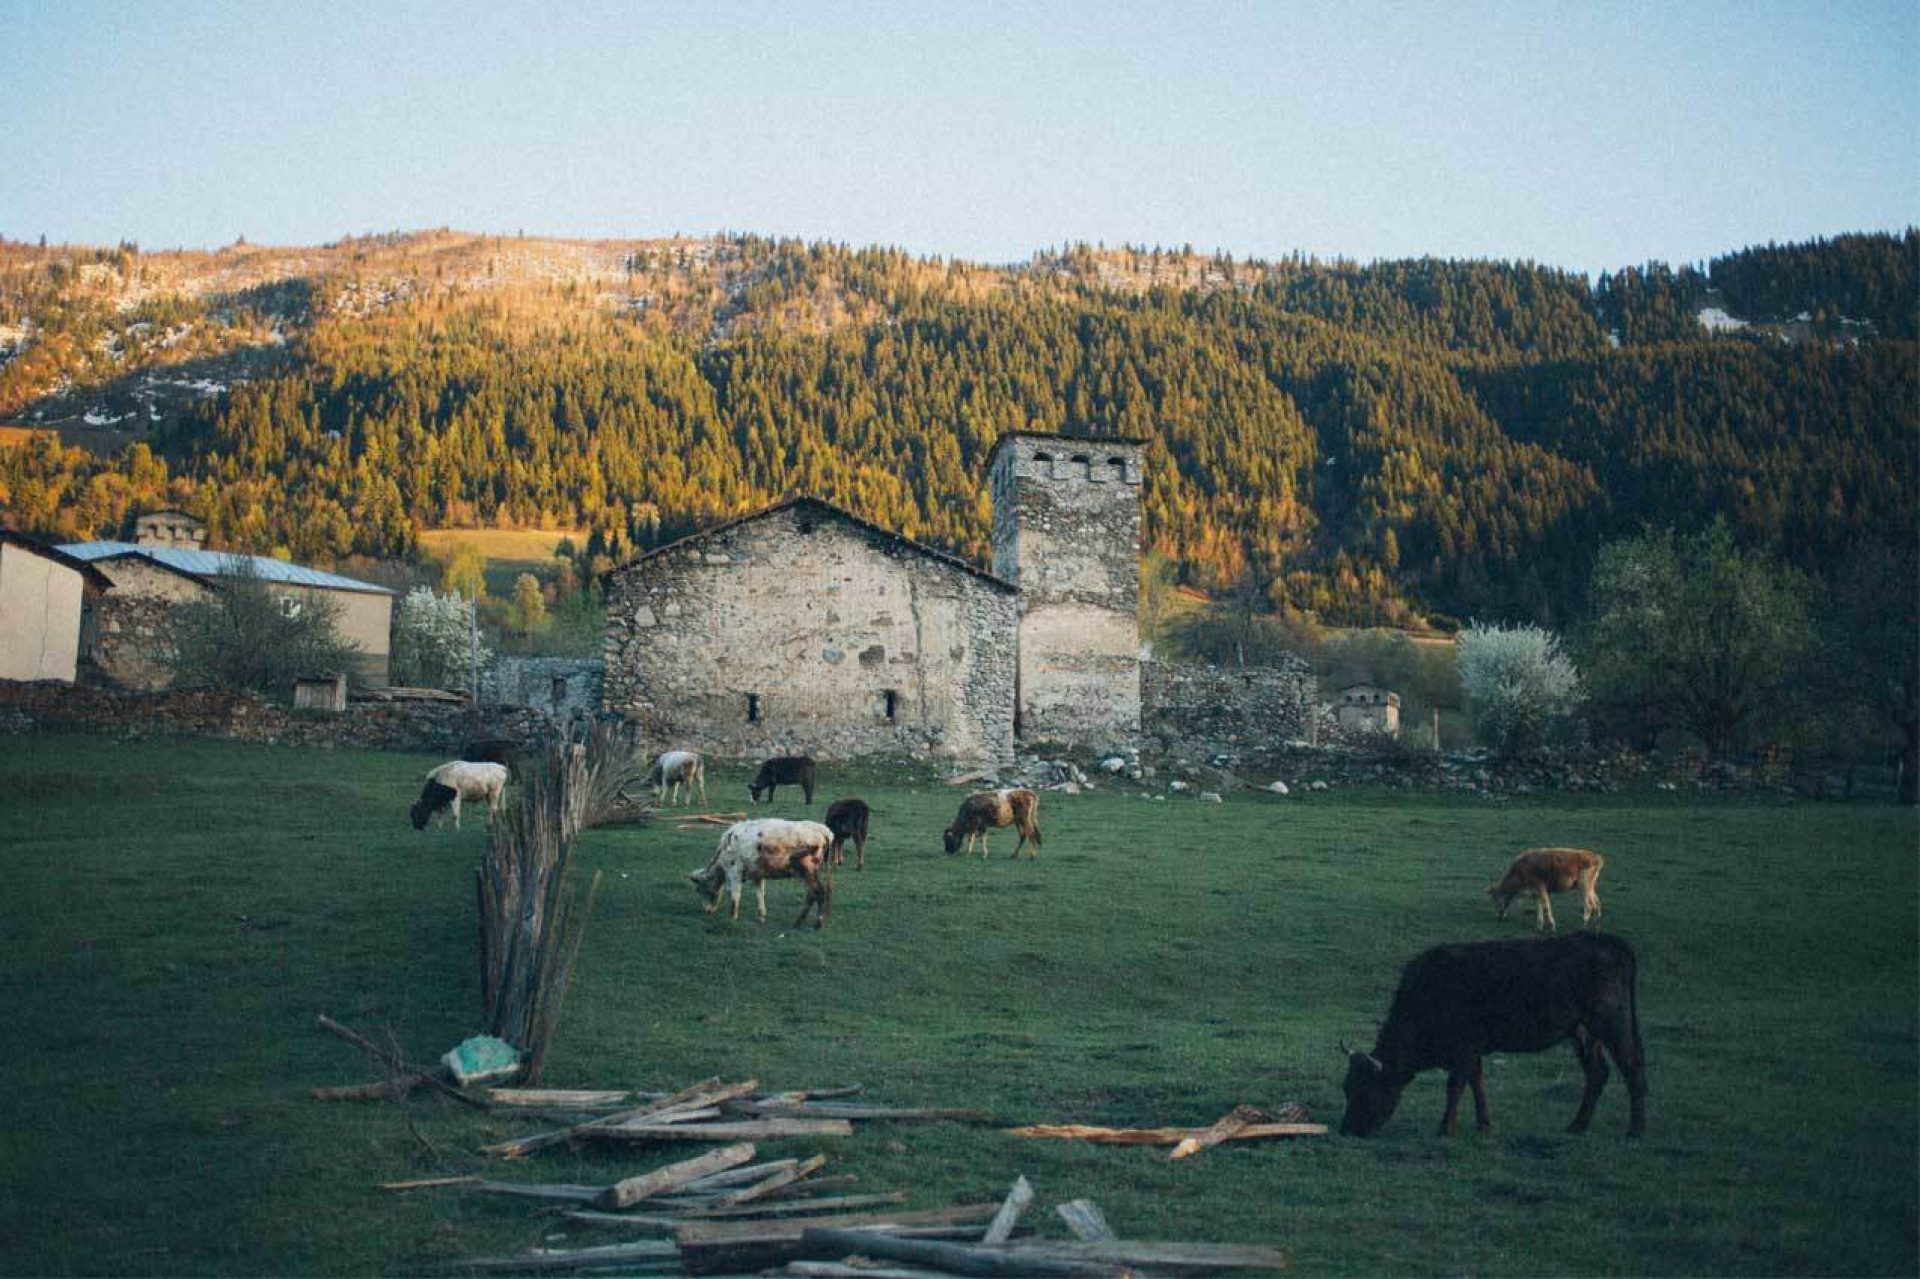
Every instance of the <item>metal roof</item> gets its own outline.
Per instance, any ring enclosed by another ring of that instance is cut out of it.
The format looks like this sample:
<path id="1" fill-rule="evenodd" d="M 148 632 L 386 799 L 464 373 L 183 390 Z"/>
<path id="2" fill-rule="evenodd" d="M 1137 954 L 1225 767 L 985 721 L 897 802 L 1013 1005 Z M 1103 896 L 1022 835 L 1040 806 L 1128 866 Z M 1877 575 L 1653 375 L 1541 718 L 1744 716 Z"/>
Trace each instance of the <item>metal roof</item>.
<path id="1" fill-rule="evenodd" d="M 139 555 L 169 568 L 202 577 L 239 575 L 248 565 L 261 580 L 290 585 L 388 595 L 397 593 L 382 586 L 271 558 L 219 551 L 178 548 L 113 541 L 92 541 L 63 545 L 59 549 L 74 558 L 88 562 L 129 555 Z"/>

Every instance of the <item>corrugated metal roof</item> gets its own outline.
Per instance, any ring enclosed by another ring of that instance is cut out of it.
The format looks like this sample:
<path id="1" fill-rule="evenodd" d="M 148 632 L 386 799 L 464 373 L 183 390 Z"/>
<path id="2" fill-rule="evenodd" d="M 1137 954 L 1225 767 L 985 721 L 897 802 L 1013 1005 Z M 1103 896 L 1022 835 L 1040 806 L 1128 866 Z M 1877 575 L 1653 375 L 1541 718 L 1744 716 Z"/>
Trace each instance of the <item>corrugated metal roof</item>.
<path id="1" fill-rule="evenodd" d="M 247 563 L 262 580 L 292 585 L 390 595 L 397 593 L 378 585 L 271 558 L 226 552 L 144 545 L 115 541 L 92 541 L 63 545 L 59 549 L 72 557 L 88 562 L 131 554 L 143 556 L 168 567 L 198 576 L 230 576 L 242 571 L 238 566 Z"/>

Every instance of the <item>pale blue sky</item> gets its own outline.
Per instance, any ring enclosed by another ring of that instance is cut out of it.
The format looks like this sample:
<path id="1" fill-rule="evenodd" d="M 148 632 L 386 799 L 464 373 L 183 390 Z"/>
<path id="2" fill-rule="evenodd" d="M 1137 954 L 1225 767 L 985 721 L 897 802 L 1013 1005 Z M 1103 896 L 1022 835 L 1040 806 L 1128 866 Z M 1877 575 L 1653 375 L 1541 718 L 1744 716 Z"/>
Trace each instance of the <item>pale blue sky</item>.
<path id="1" fill-rule="evenodd" d="M 1496 257 L 1596 271 L 1649 260 L 1696 261 L 1742 245 L 1920 223 L 1920 0 L 1889 3 L 923 4 L 919 3 L 517 4 L 0 0 L 0 235 L 150 247 L 318 243 L 347 233 L 442 226 L 490 232 L 619 237 L 743 230 L 1004 262 L 1068 240 L 1192 245 L 1247 256 Z"/>

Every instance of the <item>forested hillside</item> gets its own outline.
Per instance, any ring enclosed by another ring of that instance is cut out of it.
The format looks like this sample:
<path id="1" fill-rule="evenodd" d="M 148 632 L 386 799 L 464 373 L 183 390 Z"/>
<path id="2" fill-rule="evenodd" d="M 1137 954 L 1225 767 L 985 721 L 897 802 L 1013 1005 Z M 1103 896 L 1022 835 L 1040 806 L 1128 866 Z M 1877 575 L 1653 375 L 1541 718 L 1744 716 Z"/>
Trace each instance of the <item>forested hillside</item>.
<path id="1" fill-rule="evenodd" d="M 217 541 L 325 564 L 349 554 L 404 555 L 424 528 L 472 524 L 582 527 L 614 558 L 796 491 L 819 495 L 920 539 L 984 561 L 991 516 L 981 462 L 1007 429 L 1133 435 L 1149 441 L 1146 534 L 1189 583 L 1211 591 L 1256 586 L 1275 604 L 1346 622 L 1403 622 L 1438 613 L 1558 621 L 1578 606 L 1599 543 L 1649 526 L 1694 529 L 1722 515 L 1741 541 L 1820 571 L 1858 542 L 1916 537 L 1920 239 L 1913 231 L 1738 252 L 1699 268 L 1650 265 L 1595 280 L 1522 263 L 1245 261 L 1166 250 L 1066 248 L 1005 268 L 749 237 L 640 243 L 577 243 L 420 233 L 296 250 L 237 246 L 211 255 L 0 244 L 0 420 L 21 428 L 0 441 L 0 497 L 10 524 L 59 538 L 116 534 L 136 509 L 169 503 L 205 516 Z M 1708 302 L 1748 325 L 1710 330 L 1697 316 Z"/>

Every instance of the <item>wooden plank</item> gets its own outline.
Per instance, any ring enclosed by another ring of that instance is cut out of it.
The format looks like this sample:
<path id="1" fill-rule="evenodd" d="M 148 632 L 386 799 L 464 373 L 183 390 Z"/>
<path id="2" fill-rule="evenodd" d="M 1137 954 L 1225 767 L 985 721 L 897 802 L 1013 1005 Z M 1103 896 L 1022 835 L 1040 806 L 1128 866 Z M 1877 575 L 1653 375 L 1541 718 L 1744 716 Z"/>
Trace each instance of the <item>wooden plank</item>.
<path id="1" fill-rule="evenodd" d="M 630 1207 L 641 1201 L 703 1176 L 748 1163 L 754 1158 L 756 1151 L 751 1142 L 725 1146 L 694 1158 L 677 1162 L 641 1175 L 625 1179 L 609 1187 L 594 1201 L 597 1207 L 616 1210 Z"/>
<path id="2" fill-rule="evenodd" d="M 984 1244 L 997 1244 L 1006 1242 L 1011 1236 L 1021 1214 L 1033 1199 L 1032 1187 L 1024 1175 L 1019 1175 L 981 1240 Z"/>
<path id="3" fill-rule="evenodd" d="M 852 1120 L 991 1122 L 992 1116 L 987 1112 L 969 1109 L 937 1108 L 902 1108 L 816 1101 L 756 1100 L 733 1103 L 729 1108 L 745 1113 L 763 1116 L 842 1118 Z"/>
<path id="4" fill-rule="evenodd" d="M 750 1183 L 779 1171 L 797 1166 L 799 1161 L 793 1157 L 748 1165 L 713 1174 L 690 1183 L 681 1188 L 681 1193 L 700 1193 Z"/>
<path id="5" fill-rule="evenodd" d="M 781 1170 L 750 1186 L 723 1196 L 715 1207 L 722 1209 L 730 1208 L 749 1203 L 787 1187 L 816 1171 L 826 1163 L 825 1155 L 817 1155 L 791 1168 Z"/>
<path id="6" fill-rule="evenodd" d="M 548 1089 L 492 1088 L 486 1090 L 490 1099 L 496 1106 L 519 1107 L 588 1108 L 599 1106 L 615 1106 L 635 1096 L 630 1090 Z"/>
<path id="7" fill-rule="evenodd" d="M 905 1262 L 965 1276 L 1027 1276 L 1043 1279 L 1052 1277 L 1111 1276 L 1118 1274 L 1116 1265 L 1099 1261 L 1031 1255 L 1013 1256 L 999 1248 L 900 1237 L 868 1231 L 824 1227 L 807 1229 L 801 1240 L 802 1256 L 826 1261 L 858 1256 Z"/>
<path id="8" fill-rule="evenodd" d="M 1289 1260 L 1284 1250 L 1272 1245 L 1223 1244 L 1167 1241 L 1086 1241 L 1031 1240 L 1010 1242 L 1002 1248 L 1007 1255 L 1021 1260 L 1030 1257 L 1071 1258 L 1166 1274 L 1203 1275 L 1236 1270 L 1277 1271 L 1286 1269 Z"/>
<path id="9" fill-rule="evenodd" d="M 788 1263 L 778 1274 L 803 1279 L 951 1279 L 948 1272 L 912 1267 L 879 1267 L 866 1264 L 852 1265 L 835 1262 L 796 1260 Z"/>
<path id="10" fill-rule="evenodd" d="M 482 1179 L 476 1176 L 447 1176 L 441 1177 L 396 1182 L 380 1183 L 377 1188 L 383 1191 L 399 1192 L 459 1185 L 477 1185 Z"/>
<path id="11" fill-rule="evenodd" d="M 731 1122 L 712 1122 L 681 1124 L 651 1122 L 643 1118 L 615 1124 L 582 1126 L 572 1131 L 580 1137 L 602 1141 L 755 1141 L 797 1138 L 849 1137 L 852 1133 L 852 1125 L 844 1119 L 762 1119 Z"/>
<path id="12" fill-rule="evenodd" d="M 474 1183 L 474 1189 L 482 1193 L 494 1194 L 553 1202 L 580 1204 L 591 1204 L 602 1192 L 604 1187 L 572 1184 L 499 1182 L 482 1180 Z"/>
<path id="13" fill-rule="evenodd" d="M 481 1147 L 482 1152 L 508 1158 L 514 1158 L 580 1137 L 602 1126 L 713 1104 L 717 1101 L 748 1094 L 757 1089 L 757 1081 L 728 1086 L 714 1077 L 681 1091 L 632 1109 L 620 1111 L 559 1129 Z"/>
<path id="14" fill-rule="evenodd" d="M 455 1269 L 498 1270 L 550 1273 L 611 1266 L 626 1263 L 669 1262 L 677 1259 L 677 1246 L 670 1241 L 646 1240 L 569 1251 L 537 1251 L 515 1256 L 467 1259 L 455 1264 Z"/>
<path id="15" fill-rule="evenodd" d="M 1250 1106 L 1238 1105 L 1199 1135 L 1183 1138 L 1168 1155 L 1170 1160 L 1183 1159 L 1226 1141 L 1265 1118 L 1261 1112 Z"/>
<path id="16" fill-rule="evenodd" d="M 1076 1237 L 1083 1241 L 1113 1241 L 1118 1237 L 1106 1221 L 1102 1212 L 1092 1200 L 1076 1199 L 1056 1205 L 1056 1211 Z"/>
<path id="17" fill-rule="evenodd" d="M 1204 1134 L 1206 1129 L 1169 1127 L 1163 1128 L 1120 1129 L 1084 1125 L 1033 1125 L 1003 1130 L 1009 1135 L 1038 1139 L 1080 1140 L 1100 1144 L 1135 1145 L 1178 1145 L 1181 1141 Z M 1234 1141 L 1323 1136 L 1328 1132 L 1327 1125 L 1311 1123 L 1269 1123 L 1248 1125 L 1226 1139 Z"/>
<path id="18" fill-rule="evenodd" d="M 811 1214 L 818 1215 L 876 1208 L 901 1204 L 907 1201 L 907 1192 L 885 1192 L 851 1196 L 796 1199 L 773 1202 L 758 1202 L 727 1208 L 688 1208 L 683 1215 L 688 1220 L 716 1220 L 787 1217 Z"/>
<path id="19" fill-rule="evenodd" d="M 904 1212 L 802 1217 L 785 1220 L 736 1222 L 691 1222 L 676 1229 L 681 1265 L 686 1273 L 706 1275 L 731 1272 L 748 1272 L 785 1263 L 801 1255 L 801 1242 L 807 1229 L 826 1227 L 849 1228 L 896 1233 L 909 1230 L 948 1230 L 989 1219 L 998 1205 L 980 1204 Z"/>

